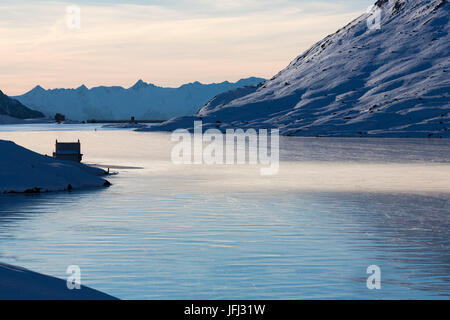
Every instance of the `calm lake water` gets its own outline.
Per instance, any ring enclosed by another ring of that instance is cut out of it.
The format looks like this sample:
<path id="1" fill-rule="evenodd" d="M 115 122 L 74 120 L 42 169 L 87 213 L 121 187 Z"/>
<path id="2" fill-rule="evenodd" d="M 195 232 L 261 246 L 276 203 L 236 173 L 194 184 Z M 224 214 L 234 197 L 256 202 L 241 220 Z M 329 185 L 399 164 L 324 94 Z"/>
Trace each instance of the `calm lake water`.
<path id="1" fill-rule="evenodd" d="M 115 170 L 120 174 L 107 178 L 114 184 L 110 188 L 32 195 L 0 195 L 0 261 L 17 265 L 65 279 L 68 265 L 79 265 L 82 272 L 82 283 L 123 299 L 339 299 L 450 298 L 450 140 L 281 138 L 281 161 L 279 175 L 260 177 L 258 166 L 216 166 L 174 165 L 170 160 L 172 143 L 168 134 L 135 132 L 128 130 L 102 130 L 99 125 L 16 125 L 0 127 L 0 139 L 10 140 L 40 153 L 52 154 L 55 139 L 67 141 L 80 139 L 86 163 L 129 167 Z M 381 290 L 369 290 L 366 286 L 368 265 L 378 265 L 382 271 Z"/>

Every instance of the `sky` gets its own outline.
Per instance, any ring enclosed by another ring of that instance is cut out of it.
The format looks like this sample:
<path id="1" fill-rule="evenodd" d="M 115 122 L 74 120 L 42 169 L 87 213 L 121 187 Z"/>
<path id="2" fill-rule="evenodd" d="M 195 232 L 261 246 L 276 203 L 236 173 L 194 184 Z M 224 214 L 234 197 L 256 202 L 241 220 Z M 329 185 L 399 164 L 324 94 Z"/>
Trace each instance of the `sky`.
<path id="1" fill-rule="evenodd" d="M 139 79 L 161 86 L 176 87 L 184 83 L 198 81 L 205 83 L 233 81 L 252 76 L 269 78 L 288 65 L 290 61 L 327 35 L 333 33 L 366 11 L 375 0 L 197 0 L 99 0 L 95 1 L 75 0 L 70 2 L 33 0 L 0 0 L 0 90 L 11 96 L 23 94 L 37 85 L 47 88 L 75 88 L 83 84 L 89 87 L 101 85 L 118 85 L 129 88 Z"/>

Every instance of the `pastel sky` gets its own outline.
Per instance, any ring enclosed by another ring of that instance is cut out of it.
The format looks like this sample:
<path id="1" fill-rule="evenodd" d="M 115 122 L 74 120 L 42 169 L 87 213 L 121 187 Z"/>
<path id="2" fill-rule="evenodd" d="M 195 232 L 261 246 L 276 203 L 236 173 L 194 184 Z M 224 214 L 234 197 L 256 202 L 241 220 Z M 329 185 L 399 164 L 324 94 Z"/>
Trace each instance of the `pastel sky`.
<path id="1" fill-rule="evenodd" d="M 33 0 L 0 0 L 0 90 L 9 95 L 19 95 L 39 84 L 45 88 L 77 87 L 84 83 L 87 87 L 102 85 L 118 85 L 129 87 L 139 79 L 163 86 L 178 86 L 187 82 L 199 81 L 205 83 L 237 80 L 244 77 L 253 76 L 269 78 L 286 66 L 293 59 L 317 41 L 335 31 L 363 13 L 375 0 L 295 0 L 142 0 L 126 1 L 120 0 L 74 1 L 70 2 Z M 75 13 L 67 12 L 67 6 L 75 5 L 80 8 L 80 29 L 77 28 Z"/>

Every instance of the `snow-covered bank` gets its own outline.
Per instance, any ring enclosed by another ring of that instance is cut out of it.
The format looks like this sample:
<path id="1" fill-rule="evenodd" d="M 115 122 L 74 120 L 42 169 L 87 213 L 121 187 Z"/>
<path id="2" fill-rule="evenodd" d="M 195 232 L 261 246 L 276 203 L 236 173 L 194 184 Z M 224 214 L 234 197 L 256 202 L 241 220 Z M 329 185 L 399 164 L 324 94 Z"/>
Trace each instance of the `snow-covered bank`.
<path id="1" fill-rule="evenodd" d="M 144 124 L 140 123 L 117 123 L 113 124 L 107 124 L 102 126 L 102 128 L 117 129 L 132 129 L 147 128 L 148 126 Z"/>
<path id="2" fill-rule="evenodd" d="M 44 123 L 52 123 L 56 122 L 52 119 L 48 118 L 26 119 L 21 119 L 12 117 L 8 115 L 4 115 L 0 114 L 0 125 L 5 124 L 25 124 Z"/>
<path id="3" fill-rule="evenodd" d="M 53 277 L 34 272 L 23 268 L 7 264 L 0 263 L 0 300 L 116 300 L 116 298 L 101 292 L 82 285 L 80 289 L 68 290 L 66 281 Z"/>
<path id="4" fill-rule="evenodd" d="M 0 125 L 3 124 L 21 124 L 25 123 L 25 120 L 20 119 L 12 117 L 8 115 L 6 115 L 0 114 Z"/>
<path id="5" fill-rule="evenodd" d="M 10 141 L 0 140 L 0 193 L 17 192 L 36 192 L 59 191 L 89 187 L 110 186 L 109 182 L 101 177 L 106 173 L 104 170 L 73 162 L 57 160 L 53 158 L 39 154 L 17 145 Z"/>
<path id="6" fill-rule="evenodd" d="M 207 104 L 193 117 L 179 118 L 138 131 L 169 131 L 179 128 L 192 128 L 195 120 L 203 120 L 203 129 L 216 128 L 223 131 L 229 128 L 279 128 L 282 135 L 303 136 L 377 137 L 450 137 L 450 13 L 450 3 L 446 0 L 378 0 L 371 13 L 366 13 L 336 32 L 320 41 L 290 63 L 286 68 L 269 80 L 254 87 L 241 88 L 218 95 Z M 369 29 L 366 21 L 374 17 L 378 12 L 381 16 L 379 29 Z"/>

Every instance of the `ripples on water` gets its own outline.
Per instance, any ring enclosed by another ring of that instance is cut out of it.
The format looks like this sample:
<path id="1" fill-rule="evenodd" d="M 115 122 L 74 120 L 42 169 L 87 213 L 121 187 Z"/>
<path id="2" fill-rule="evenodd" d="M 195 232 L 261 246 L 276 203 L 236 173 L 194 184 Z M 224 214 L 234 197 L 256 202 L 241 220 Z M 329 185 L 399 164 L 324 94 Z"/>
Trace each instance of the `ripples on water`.
<path id="1" fill-rule="evenodd" d="M 433 181 L 428 181 L 428 188 L 419 188 L 422 177 L 413 171 L 411 181 L 418 192 L 399 192 L 403 185 L 399 184 L 394 194 L 386 184 L 384 193 L 379 182 L 375 185 L 361 183 L 362 192 L 355 187 L 349 193 L 344 186 L 354 180 L 334 181 L 337 177 L 327 172 L 334 189 L 316 187 L 309 191 L 304 182 L 293 183 L 306 162 L 311 166 L 307 170 L 325 170 L 324 161 L 329 168 L 346 161 L 384 165 L 391 163 L 409 163 L 422 171 L 430 169 L 424 162 L 436 162 L 445 182 L 448 176 L 449 143 L 408 140 L 368 141 L 364 140 L 282 139 L 282 166 L 293 170 L 264 180 L 254 168 L 173 168 L 168 162 L 167 148 L 159 135 L 124 131 L 83 132 L 0 132 L 0 139 L 10 139 L 42 153 L 50 153 L 54 139 L 82 139 L 86 160 L 92 163 L 145 167 L 139 170 L 121 169 L 119 175 L 110 177 L 112 188 L 36 195 L 0 195 L 0 260 L 63 278 L 68 265 L 75 264 L 81 266 L 83 283 L 121 298 L 138 299 L 209 299 L 388 298 L 448 298 L 450 294 L 449 210 L 450 190 L 443 188 L 442 181 L 433 186 Z M 380 265 L 382 273 L 382 289 L 374 292 L 366 288 L 366 268 L 372 264 Z M 351 176 L 355 166 L 351 165 L 341 170 Z"/>

